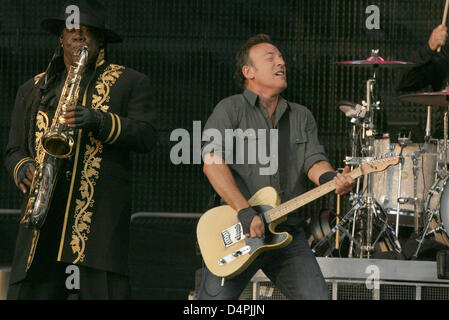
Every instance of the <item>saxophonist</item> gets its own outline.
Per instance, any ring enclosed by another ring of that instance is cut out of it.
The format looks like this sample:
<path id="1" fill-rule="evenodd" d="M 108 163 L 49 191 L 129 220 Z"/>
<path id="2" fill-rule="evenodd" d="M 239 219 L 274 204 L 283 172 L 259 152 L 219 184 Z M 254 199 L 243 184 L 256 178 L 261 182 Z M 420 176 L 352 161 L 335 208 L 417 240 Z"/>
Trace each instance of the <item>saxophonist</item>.
<path id="1" fill-rule="evenodd" d="M 152 92 L 149 77 L 128 67 L 110 63 L 107 59 L 107 44 L 121 42 L 122 38 L 105 24 L 105 8 L 95 0 L 74 1 L 66 1 L 58 17 L 45 19 L 41 24 L 42 28 L 58 37 L 58 46 L 46 70 L 24 83 L 18 90 L 13 110 L 9 137 L 5 158 L 6 167 L 17 186 L 24 194 L 26 204 L 39 157 L 41 140 L 51 124 L 71 65 L 76 64 L 81 48 L 88 47 L 88 59 L 82 75 L 77 103 L 67 106 L 62 122 L 73 132 L 73 150 L 69 156 L 61 160 L 45 223 L 39 229 L 20 226 L 17 240 L 7 299 L 63 299 L 77 297 L 81 299 L 126 299 L 130 297 L 130 289 L 127 271 L 131 193 L 131 177 L 130 152 L 148 152 L 157 141 L 155 122 L 156 113 L 152 100 Z M 65 9 L 75 4 L 79 9 L 79 24 L 69 29 L 67 22 L 72 11 Z"/>

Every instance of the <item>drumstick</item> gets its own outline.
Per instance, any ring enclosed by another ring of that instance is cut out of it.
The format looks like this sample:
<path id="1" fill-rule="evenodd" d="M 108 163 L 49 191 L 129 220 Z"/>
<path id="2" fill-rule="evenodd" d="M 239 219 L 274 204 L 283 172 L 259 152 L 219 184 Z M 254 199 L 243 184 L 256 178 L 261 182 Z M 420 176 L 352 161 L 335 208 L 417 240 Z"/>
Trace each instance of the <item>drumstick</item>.
<path id="1" fill-rule="evenodd" d="M 445 5 L 443 17 L 442 21 L 442 25 L 446 25 L 448 10 L 449 4 L 449 0 L 446 0 Z M 440 46 L 437 50 L 437 52 L 440 52 L 441 51 L 441 47 Z"/>

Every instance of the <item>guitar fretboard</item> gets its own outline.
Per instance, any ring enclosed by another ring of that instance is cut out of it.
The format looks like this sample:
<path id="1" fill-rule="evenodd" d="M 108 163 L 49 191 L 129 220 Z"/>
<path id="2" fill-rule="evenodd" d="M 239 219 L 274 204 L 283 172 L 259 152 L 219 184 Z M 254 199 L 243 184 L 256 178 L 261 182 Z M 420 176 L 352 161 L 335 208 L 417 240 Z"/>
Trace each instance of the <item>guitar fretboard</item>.
<path id="1" fill-rule="evenodd" d="M 295 210 L 303 206 L 336 189 L 335 182 L 332 180 L 303 194 L 284 203 L 272 209 L 268 210 L 265 214 L 266 221 L 269 223 L 281 218 Z M 357 168 L 352 171 L 348 174 L 354 179 L 359 177 L 363 174 L 361 168 Z"/>

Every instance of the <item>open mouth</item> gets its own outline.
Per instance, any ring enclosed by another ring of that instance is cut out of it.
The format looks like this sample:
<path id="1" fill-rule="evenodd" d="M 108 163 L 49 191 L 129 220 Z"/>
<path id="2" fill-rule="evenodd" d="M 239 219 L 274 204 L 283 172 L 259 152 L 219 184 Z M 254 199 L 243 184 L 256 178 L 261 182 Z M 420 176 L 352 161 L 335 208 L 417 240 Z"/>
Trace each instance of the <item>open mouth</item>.
<path id="1" fill-rule="evenodd" d="M 285 76 L 285 72 L 283 71 L 279 71 L 275 73 L 275 76 Z"/>

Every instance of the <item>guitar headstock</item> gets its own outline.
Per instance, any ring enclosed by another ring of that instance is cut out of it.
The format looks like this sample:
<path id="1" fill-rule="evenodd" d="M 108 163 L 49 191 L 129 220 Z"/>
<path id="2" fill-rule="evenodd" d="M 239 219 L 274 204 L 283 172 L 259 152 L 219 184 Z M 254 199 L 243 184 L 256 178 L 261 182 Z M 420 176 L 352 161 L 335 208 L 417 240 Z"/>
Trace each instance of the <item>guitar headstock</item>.
<path id="1" fill-rule="evenodd" d="M 362 164 L 360 167 L 363 174 L 364 175 L 369 174 L 375 172 L 380 172 L 385 170 L 390 166 L 395 165 L 399 163 L 400 157 L 398 156 L 388 156 L 390 157 L 385 157 L 377 159 L 371 160 Z"/>

